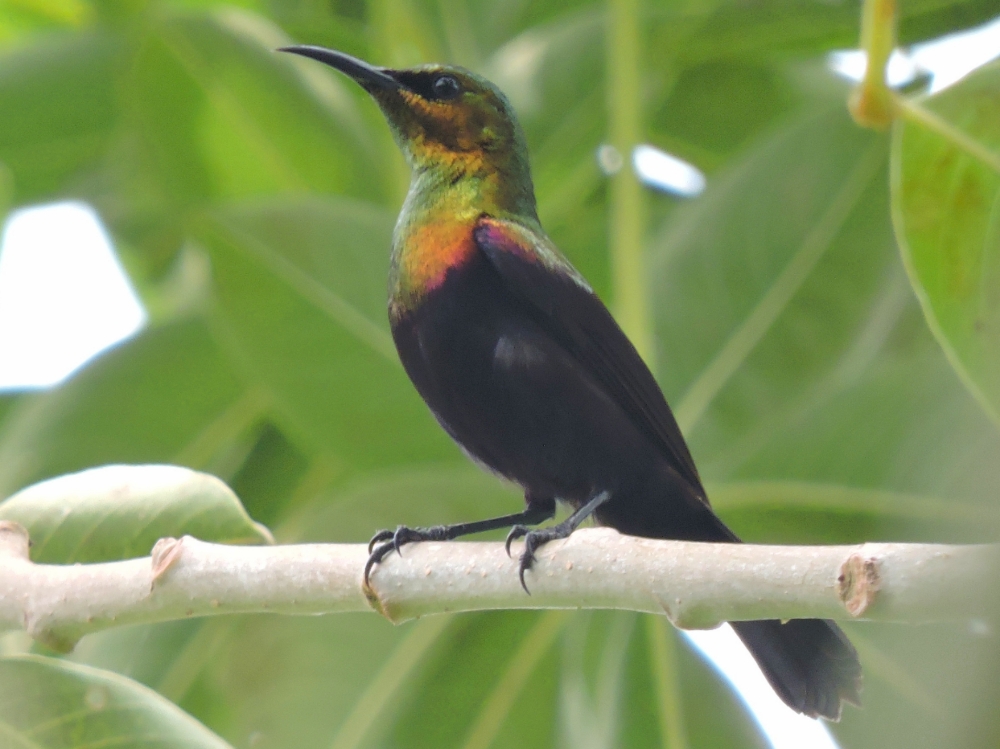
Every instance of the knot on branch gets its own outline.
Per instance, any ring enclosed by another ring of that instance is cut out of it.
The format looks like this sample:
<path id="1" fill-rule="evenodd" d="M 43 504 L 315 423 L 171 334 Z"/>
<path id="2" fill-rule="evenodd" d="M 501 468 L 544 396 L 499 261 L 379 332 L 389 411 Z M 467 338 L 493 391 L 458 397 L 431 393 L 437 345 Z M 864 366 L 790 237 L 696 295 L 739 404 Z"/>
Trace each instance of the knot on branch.
<path id="1" fill-rule="evenodd" d="M 152 570 L 152 575 L 150 585 L 151 590 L 167 571 L 179 561 L 185 540 L 194 540 L 189 536 L 185 536 L 179 539 L 170 537 L 160 538 L 154 545 L 150 553 Z"/>
<path id="2" fill-rule="evenodd" d="M 875 557 L 863 557 L 860 553 L 851 554 L 841 566 L 838 578 L 838 593 L 848 612 L 855 617 L 860 617 L 867 609 L 874 600 L 881 586 L 881 576 L 878 561 Z"/>

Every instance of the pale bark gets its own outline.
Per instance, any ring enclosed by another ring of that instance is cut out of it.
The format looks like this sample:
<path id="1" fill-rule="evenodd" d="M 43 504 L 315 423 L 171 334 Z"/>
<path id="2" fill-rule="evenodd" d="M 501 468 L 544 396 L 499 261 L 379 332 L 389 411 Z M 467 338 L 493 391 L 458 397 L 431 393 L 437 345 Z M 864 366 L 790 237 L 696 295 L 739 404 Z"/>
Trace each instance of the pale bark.
<path id="1" fill-rule="evenodd" d="M 580 529 L 568 539 L 544 545 L 526 579 L 531 596 L 519 587 L 516 557 L 509 559 L 500 543 L 423 543 L 405 546 L 402 556 L 392 554 L 373 570 L 370 590 L 363 590 L 362 572 L 368 552 L 363 544 L 321 544 L 248 547 L 205 543 L 189 537 L 160 540 L 151 557 L 109 563 L 63 566 L 34 564 L 29 560 L 27 532 L 15 523 L 0 520 L 0 631 L 22 629 L 56 649 L 69 650 L 82 635 L 119 625 L 231 613 L 313 614 L 377 610 L 396 622 L 434 613 L 513 608 L 609 608 L 666 614 L 679 628 L 709 628 L 725 620 L 812 618 L 909 622 L 973 619 L 987 615 L 986 584 L 1000 567 L 1000 547 L 873 543 L 856 546 L 767 546 L 744 544 L 711 544 L 631 538 L 607 529 Z"/>

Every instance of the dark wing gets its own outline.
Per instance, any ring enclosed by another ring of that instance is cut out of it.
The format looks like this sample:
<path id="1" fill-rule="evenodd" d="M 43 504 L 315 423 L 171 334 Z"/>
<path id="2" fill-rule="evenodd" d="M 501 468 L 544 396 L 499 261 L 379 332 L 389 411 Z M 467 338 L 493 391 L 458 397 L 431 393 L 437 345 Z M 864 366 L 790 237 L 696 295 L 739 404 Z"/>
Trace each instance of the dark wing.
<path id="1" fill-rule="evenodd" d="M 699 496 L 707 502 L 695 465 L 675 419 L 659 387 L 648 368 L 605 306 L 571 265 L 544 239 L 531 230 L 513 222 L 483 216 L 476 225 L 474 236 L 478 247 L 498 272 L 509 291 L 529 305 L 543 329 L 564 347 L 604 387 L 605 391 L 630 417 L 635 425 L 669 456 L 675 469 L 696 489 Z"/>

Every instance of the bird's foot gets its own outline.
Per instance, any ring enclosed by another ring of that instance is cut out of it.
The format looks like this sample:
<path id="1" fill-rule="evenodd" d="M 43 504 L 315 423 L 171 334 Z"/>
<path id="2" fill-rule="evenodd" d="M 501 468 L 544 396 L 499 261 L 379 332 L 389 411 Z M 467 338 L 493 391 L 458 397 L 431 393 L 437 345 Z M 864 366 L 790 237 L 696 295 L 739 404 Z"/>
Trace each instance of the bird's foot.
<path id="1" fill-rule="evenodd" d="M 536 560 L 535 551 L 544 544 L 554 540 L 567 538 L 577 526 L 567 521 L 545 528 L 533 530 L 528 530 L 522 526 L 517 526 L 511 530 L 507 540 L 508 556 L 510 543 L 515 538 L 524 536 L 524 550 L 520 557 L 519 572 L 519 578 L 522 586 L 526 593 L 530 595 L 524 576 L 526 571 L 532 568 Z"/>
<path id="2" fill-rule="evenodd" d="M 402 546 L 409 543 L 424 541 L 442 541 L 450 539 L 447 526 L 438 526 L 423 528 L 409 528 L 405 526 L 399 526 L 394 530 L 381 530 L 374 535 L 368 545 L 369 557 L 364 568 L 364 580 L 366 587 L 369 583 L 369 578 L 372 568 L 393 551 L 399 554 Z"/>
<path id="3" fill-rule="evenodd" d="M 577 509 L 572 515 L 562 522 L 547 528 L 528 531 L 522 526 L 514 526 L 509 533 L 507 541 L 508 556 L 511 541 L 515 538 L 524 537 L 524 550 L 520 558 L 519 571 L 519 578 L 524 591 L 530 595 L 524 576 L 526 571 L 532 568 L 535 561 L 535 551 L 542 545 L 550 541 L 569 537 L 576 528 L 602 505 L 610 500 L 612 494 L 608 491 L 602 491 L 595 495 L 585 504 Z"/>

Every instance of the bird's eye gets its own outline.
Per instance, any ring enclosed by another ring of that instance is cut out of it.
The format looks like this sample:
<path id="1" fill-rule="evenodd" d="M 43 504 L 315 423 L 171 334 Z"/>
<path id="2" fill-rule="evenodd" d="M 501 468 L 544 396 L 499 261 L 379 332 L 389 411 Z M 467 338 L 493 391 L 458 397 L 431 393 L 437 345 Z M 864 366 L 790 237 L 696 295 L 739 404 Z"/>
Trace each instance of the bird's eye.
<path id="1" fill-rule="evenodd" d="M 443 100 L 453 99 L 462 91 L 459 83 L 453 76 L 447 75 L 443 75 L 438 77 L 433 81 L 432 88 L 435 98 Z"/>

